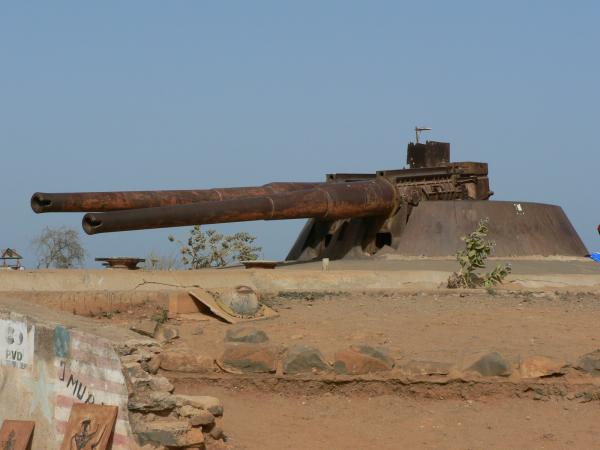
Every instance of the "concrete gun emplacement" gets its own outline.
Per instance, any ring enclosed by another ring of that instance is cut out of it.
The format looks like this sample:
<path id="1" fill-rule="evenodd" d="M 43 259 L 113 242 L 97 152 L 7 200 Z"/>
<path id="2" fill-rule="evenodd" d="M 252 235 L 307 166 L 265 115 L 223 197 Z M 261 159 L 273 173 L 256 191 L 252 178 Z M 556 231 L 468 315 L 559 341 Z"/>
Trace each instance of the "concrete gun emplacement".
<path id="1" fill-rule="evenodd" d="M 370 174 L 329 174 L 325 182 L 299 183 L 288 182 L 267 184 L 263 186 L 198 190 L 98 192 L 49 194 L 37 193 L 32 196 L 31 205 L 34 212 L 86 212 L 82 223 L 86 234 L 259 220 L 309 219 L 286 259 L 307 260 L 326 257 L 333 259 L 374 255 L 384 249 L 411 256 L 446 256 L 454 254 L 461 245 L 460 238 L 474 229 L 481 218 L 490 218 L 490 238 L 496 240 L 496 256 L 557 255 L 583 256 L 588 252 L 560 207 L 531 203 L 499 202 L 487 201 L 493 193 L 489 188 L 488 163 L 472 162 L 450 162 L 450 143 L 429 141 L 425 143 L 409 143 L 407 151 L 407 169 L 378 171 Z"/>

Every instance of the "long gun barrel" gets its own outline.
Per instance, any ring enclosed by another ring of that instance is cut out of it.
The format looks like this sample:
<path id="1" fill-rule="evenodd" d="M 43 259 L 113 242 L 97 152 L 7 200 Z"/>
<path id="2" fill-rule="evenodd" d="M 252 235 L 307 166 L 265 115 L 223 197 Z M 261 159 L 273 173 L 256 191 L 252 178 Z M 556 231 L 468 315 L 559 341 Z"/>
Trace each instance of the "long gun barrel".
<path id="1" fill-rule="evenodd" d="M 31 207 L 36 212 L 86 212 L 82 225 L 87 234 L 259 220 L 308 219 L 286 259 L 300 261 L 327 258 L 335 259 L 376 255 L 381 250 L 411 256 L 449 256 L 465 246 L 459 237 L 470 232 L 483 216 L 491 219 L 490 235 L 496 240 L 496 256 L 541 255 L 583 255 L 588 252 L 561 209 L 551 205 L 486 201 L 494 194 L 490 189 L 487 164 L 480 162 L 450 162 L 450 143 L 428 141 L 424 143 L 409 143 L 407 149 L 407 168 L 366 173 L 335 173 L 327 175 L 325 182 L 319 183 L 276 182 L 254 187 L 223 188 L 203 190 L 88 192 L 55 194 L 35 193 L 31 199 Z"/>
<path id="2" fill-rule="evenodd" d="M 211 189 L 201 190 L 173 190 L 139 191 L 93 192 L 67 193 L 48 193 L 36 192 L 31 199 L 31 207 L 35 213 L 58 212 L 97 212 L 159 207 L 202 202 L 227 200 L 237 198 L 261 196 L 306 189 L 310 188 L 323 183 L 297 182 L 275 182 L 261 186 Z"/>
<path id="3" fill-rule="evenodd" d="M 372 180 L 340 183 L 325 183 L 314 185 L 312 188 L 257 196 L 159 207 L 86 214 L 83 219 L 83 228 L 87 234 L 121 231 L 221 223 L 260 220 L 315 218 L 330 220 L 345 218 L 376 216 L 387 216 L 393 212 L 397 204 L 397 191 L 389 181 L 382 176 Z"/>

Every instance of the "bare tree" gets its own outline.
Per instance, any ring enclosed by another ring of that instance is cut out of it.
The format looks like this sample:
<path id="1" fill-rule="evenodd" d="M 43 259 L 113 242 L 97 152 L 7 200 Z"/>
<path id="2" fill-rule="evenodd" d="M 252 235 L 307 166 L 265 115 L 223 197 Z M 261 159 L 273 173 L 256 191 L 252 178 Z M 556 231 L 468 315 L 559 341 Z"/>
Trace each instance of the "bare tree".
<path id="1" fill-rule="evenodd" d="M 69 268 L 82 266 L 85 260 L 86 252 L 80 241 L 79 233 L 74 229 L 64 226 L 56 228 L 46 227 L 39 236 L 31 242 L 38 256 L 38 268 L 43 267 L 48 268 L 52 267 L 59 268 Z"/>

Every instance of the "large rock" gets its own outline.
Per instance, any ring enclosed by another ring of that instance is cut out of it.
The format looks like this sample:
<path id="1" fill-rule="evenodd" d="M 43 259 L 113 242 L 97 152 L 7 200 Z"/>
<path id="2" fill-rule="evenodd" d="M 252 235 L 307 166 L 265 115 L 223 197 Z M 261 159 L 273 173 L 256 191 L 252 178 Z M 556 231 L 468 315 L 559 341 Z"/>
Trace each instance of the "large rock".
<path id="1" fill-rule="evenodd" d="M 198 373 L 206 373 L 214 371 L 214 362 L 212 358 L 202 355 L 196 354 L 191 350 L 171 350 L 169 351 L 164 351 L 160 356 L 160 368 L 167 371 L 189 372 Z"/>
<path id="2" fill-rule="evenodd" d="M 394 365 L 394 360 L 390 358 L 386 349 L 376 348 L 366 345 L 353 345 L 348 348 L 335 353 L 335 357 L 334 368 L 337 373 L 342 374 L 360 375 L 375 372 L 388 371 L 392 369 Z"/>
<path id="3" fill-rule="evenodd" d="M 182 395 L 176 395 L 176 405 L 180 408 L 184 406 L 190 406 L 199 409 L 208 411 L 215 416 L 223 416 L 223 406 L 219 399 L 211 396 L 204 396 Z"/>
<path id="4" fill-rule="evenodd" d="M 423 360 L 411 360 L 401 366 L 400 370 L 405 374 L 409 376 L 444 376 L 449 374 L 453 367 L 451 363 Z"/>
<path id="5" fill-rule="evenodd" d="M 198 414 L 204 411 L 204 410 L 199 409 L 192 406 L 188 404 L 183 405 L 177 409 L 177 412 L 180 416 L 185 417 L 190 417 Z"/>
<path id="6" fill-rule="evenodd" d="M 201 446 L 204 442 L 204 437 L 202 431 L 196 428 L 192 428 L 188 421 L 184 421 L 172 419 L 160 419 L 160 420 L 141 422 L 136 425 L 135 430 L 140 445 L 152 444 L 170 447 L 182 447 Z"/>
<path id="7" fill-rule="evenodd" d="M 153 320 L 139 320 L 130 325 L 131 330 L 145 336 L 153 337 L 157 329 L 158 323 Z"/>
<path id="8" fill-rule="evenodd" d="M 538 378 L 562 374 L 564 369 L 567 365 L 565 361 L 550 358 L 543 356 L 531 356 L 522 360 L 520 364 L 519 371 L 522 378 Z"/>
<path id="9" fill-rule="evenodd" d="M 228 330 L 226 334 L 225 340 L 229 342 L 259 343 L 265 342 L 269 339 L 265 332 L 259 329 L 252 327 L 244 326 L 246 327 L 239 327 Z"/>
<path id="10" fill-rule="evenodd" d="M 136 362 L 122 362 L 122 368 L 125 375 L 131 379 L 149 379 L 150 375 L 145 371 L 140 363 Z"/>
<path id="11" fill-rule="evenodd" d="M 311 373 L 319 371 L 326 371 L 330 370 L 330 366 L 325 361 L 320 351 L 315 348 L 303 345 L 296 345 L 289 348 L 283 362 L 283 372 L 286 374 L 292 374 Z"/>
<path id="12" fill-rule="evenodd" d="M 160 367 L 160 355 L 154 355 L 149 361 L 145 362 L 145 370 L 150 373 L 155 375 L 158 371 Z"/>
<path id="13" fill-rule="evenodd" d="M 600 376 L 600 349 L 591 352 L 586 354 L 580 357 L 575 366 L 578 369 L 594 376 Z"/>
<path id="14" fill-rule="evenodd" d="M 143 390 L 161 391 L 168 392 L 172 392 L 174 388 L 167 378 L 159 375 L 152 375 L 148 373 L 144 373 L 144 376 L 140 377 L 138 376 L 134 377 L 130 377 L 129 379 L 134 391 Z"/>
<path id="15" fill-rule="evenodd" d="M 159 342 L 164 343 L 171 341 L 175 339 L 179 338 L 180 334 L 179 333 L 179 328 L 172 326 L 161 325 L 156 331 L 154 336 Z"/>
<path id="16" fill-rule="evenodd" d="M 271 373 L 276 372 L 278 357 L 281 352 L 281 347 L 275 345 L 263 344 L 233 343 L 227 344 L 218 365 L 226 369 L 232 369 L 250 373 Z"/>
<path id="17" fill-rule="evenodd" d="M 511 366 L 499 352 L 492 352 L 482 356 L 469 366 L 467 370 L 476 372 L 483 376 L 509 376 L 512 372 Z"/>
<path id="18" fill-rule="evenodd" d="M 197 427 L 202 426 L 204 427 L 215 423 L 215 416 L 208 411 L 204 410 L 199 410 L 199 412 L 189 417 L 189 421 L 192 426 Z"/>
<path id="19" fill-rule="evenodd" d="M 132 411 L 149 412 L 171 410 L 176 406 L 176 400 L 175 396 L 166 391 L 142 390 L 138 390 L 133 393 L 128 402 L 128 409 Z"/>

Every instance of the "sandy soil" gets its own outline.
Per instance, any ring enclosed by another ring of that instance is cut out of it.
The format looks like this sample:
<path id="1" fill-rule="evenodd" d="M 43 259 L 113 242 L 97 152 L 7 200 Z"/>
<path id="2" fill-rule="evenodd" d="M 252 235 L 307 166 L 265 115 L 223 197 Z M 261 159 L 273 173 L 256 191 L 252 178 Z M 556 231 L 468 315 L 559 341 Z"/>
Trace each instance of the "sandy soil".
<path id="1" fill-rule="evenodd" d="M 459 363 L 473 353 L 496 350 L 515 362 L 521 357 L 540 354 L 572 361 L 584 353 L 600 348 L 600 296 L 594 293 L 542 293 L 497 291 L 495 295 L 486 294 L 430 293 L 405 294 L 389 293 L 354 295 L 340 294 L 320 296 L 316 294 L 289 294 L 284 297 L 264 299 L 281 314 L 277 319 L 252 322 L 252 325 L 264 330 L 273 342 L 288 345 L 299 343 L 316 346 L 331 360 L 335 351 L 353 343 L 365 343 L 387 347 L 396 360 L 419 359 Z M 182 339 L 174 345 L 185 345 L 198 348 L 215 357 L 219 356 L 223 345 L 223 338 L 230 325 L 212 319 L 206 322 L 187 321 L 180 323 Z"/>
<path id="2" fill-rule="evenodd" d="M 439 395 L 436 391 L 412 396 L 390 390 L 349 389 L 343 390 L 288 388 L 283 384 L 272 390 L 251 382 L 218 383 L 201 378 L 175 381 L 176 392 L 218 396 L 225 404 L 224 427 L 235 450 L 323 449 L 600 449 L 600 402 L 552 397 L 533 400 L 531 396 L 520 398 L 509 390 L 500 389 L 480 395 L 474 390 L 465 395 Z M 266 331 L 272 341 L 285 345 L 301 343 L 317 346 L 329 360 L 335 351 L 350 344 L 363 342 L 387 347 L 399 364 L 410 359 L 425 359 L 459 364 L 472 353 L 495 350 L 514 362 L 527 355 L 545 355 L 570 361 L 600 347 L 600 296 L 593 292 L 520 292 L 498 291 L 491 295 L 485 292 L 463 293 L 458 292 L 341 294 L 322 295 L 301 293 L 263 299 L 280 313 L 280 317 L 250 324 Z M 168 321 L 180 328 L 181 338 L 171 343 L 173 347 L 189 347 L 215 357 L 220 355 L 225 333 L 231 326 L 211 318 L 207 321 Z"/>
<path id="3" fill-rule="evenodd" d="M 410 400 L 387 395 L 374 397 L 325 395 L 305 397 L 289 397 L 281 395 L 256 392 L 233 392 L 224 388 L 206 387 L 204 392 L 221 398 L 225 406 L 224 429 L 228 431 L 229 443 L 237 450 L 288 450 L 429 449 L 485 450 L 490 449 L 598 449 L 600 440 L 598 418 L 600 407 L 597 402 L 582 404 L 565 401 L 541 401 L 495 398 L 479 400 Z"/>

